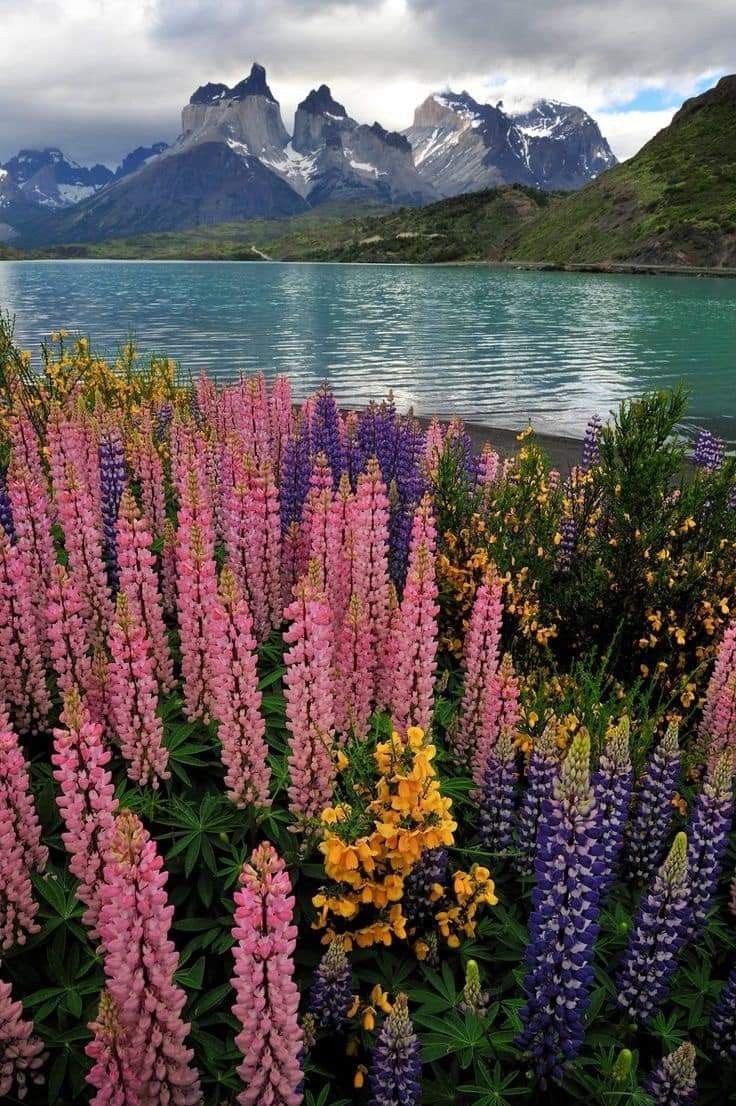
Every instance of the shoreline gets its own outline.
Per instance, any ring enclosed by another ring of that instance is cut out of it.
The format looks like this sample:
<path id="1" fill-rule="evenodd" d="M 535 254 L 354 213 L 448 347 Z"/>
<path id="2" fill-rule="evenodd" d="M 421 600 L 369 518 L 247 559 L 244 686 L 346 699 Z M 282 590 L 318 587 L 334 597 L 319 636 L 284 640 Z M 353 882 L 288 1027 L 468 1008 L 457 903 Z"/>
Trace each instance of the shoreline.
<path id="1" fill-rule="evenodd" d="M 583 273 L 605 275 L 680 276 L 704 278 L 736 279 L 736 268 L 687 265 L 675 265 L 639 262 L 571 262 L 477 259 L 465 259 L 446 261 L 398 261 L 380 260 L 342 261 L 338 259 L 296 259 L 269 257 L 255 254 L 251 257 L 210 256 L 183 254 L 169 257 L 131 256 L 99 256 L 40 254 L 34 252 L 33 256 L 0 257 L 0 263 L 57 262 L 134 263 L 143 262 L 163 264 L 177 263 L 280 264 L 352 265 L 369 266 L 459 268 L 472 266 L 523 272 Z"/>

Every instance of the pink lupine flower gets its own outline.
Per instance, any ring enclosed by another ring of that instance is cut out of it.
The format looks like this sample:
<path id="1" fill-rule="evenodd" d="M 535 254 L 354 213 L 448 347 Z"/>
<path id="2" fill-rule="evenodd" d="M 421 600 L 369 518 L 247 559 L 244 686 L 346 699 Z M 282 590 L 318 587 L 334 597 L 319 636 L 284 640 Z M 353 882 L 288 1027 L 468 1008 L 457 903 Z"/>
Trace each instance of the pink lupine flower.
<path id="1" fill-rule="evenodd" d="M 391 706 L 394 725 L 400 733 L 411 725 L 427 730 L 431 724 L 436 665 L 437 641 L 438 592 L 435 569 L 436 531 L 429 498 L 425 498 L 415 512 L 412 530 L 407 578 L 401 603 L 396 640 L 397 660 Z"/>
<path id="2" fill-rule="evenodd" d="M 368 625 L 363 613 L 359 596 L 352 593 L 347 612 L 338 631 L 335 649 L 334 699 L 336 728 L 343 741 L 351 733 L 360 739 L 366 736 L 371 713 L 372 689 L 370 674 L 365 665 L 365 656 L 370 647 L 370 637 Z"/>
<path id="3" fill-rule="evenodd" d="M 130 1050 L 127 1034 L 122 1024 L 118 1007 L 107 990 L 101 993 L 97 1019 L 88 1026 L 94 1037 L 85 1047 L 85 1053 L 94 1062 L 85 1079 L 97 1092 L 91 1100 L 91 1106 L 136 1106 L 141 1101 L 134 1089 L 135 1075 L 131 1065 L 135 1059 Z"/>
<path id="4" fill-rule="evenodd" d="M 328 552 L 330 541 L 332 494 L 331 490 L 326 488 L 316 492 L 310 492 L 305 507 L 305 511 L 307 519 L 309 544 L 308 555 L 309 563 L 315 565 L 321 587 L 326 590 L 327 584 L 328 560 Z"/>
<path id="5" fill-rule="evenodd" d="M 163 724 L 157 713 L 158 691 L 155 675 L 156 669 L 150 640 L 144 624 L 133 616 L 125 593 L 118 594 L 116 615 L 109 637 L 111 660 L 108 671 L 108 687 L 111 710 L 122 754 L 127 764 L 128 778 L 142 785 L 150 784 L 156 790 L 161 780 L 169 779 L 168 762 L 168 751 L 164 745 Z"/>
<path id="6" fill-rule="evenodd" d="M 330 609 L 315 578 L 316 568 L 295 586 L 293 600 L 284 613 L 289 624 L 283 638 L 288 647 L 284 656 L 286 671 L 284 678 L 287 728 L 289 732 L 289 770 L 291 783 L 288 789 L 290 811 L 304 819 L 317 817 L 331 799 L 336 766 L 332 751 L 334 739 L 334 709 L 331 683 L 333 660 Z"/>
<path id="7" fill-rule="evenodd" d="M 164 612 L 168 615 L 174 614 L 176 607 L 176 533 L 173 523 L 167 519 L 164 525 L 163 534 L 163 542 L 161 558 L 161 592 Z"/>
<path id="8" fill-rule="evenodd" d="M 286 444 L 292 429 L 293 420 L 291 384 L 287 376 L 279 376 L 273 381 L 269 403 L 271 448 L 271 457 L 275 481 L 279 483 L 281 472 L 281 462 Z"/>
<path id="9" fill-rule="evenodd" d="M 177 607 L 180 633 L 181 663 L 186 716 L 191 721 L 200 718 L 208 721 L 212 707 L 210 677 L 207 667 L 206 634 L 209 615 L 217 602 L 217 581 L 214 552 L 215 541 L 211 505 L 202 491 L 202 481 L 195 469 L 190 469 L 183 486 L 177 529 L 176 562 Z"/>
<path id="10" fill-rule="evenodd" d="M 37 598 L 43 596 L 56 559 L 52 535 L 52 512 L 45 479 L 37 480 L 24 460 L 13 453 L 8 471 L 8 493 L 15 525 L 17 549 L 26 566 L 35 598 L 34 611 L 43 656 L 47 654 L 45 604 Z"/>
<path id="11" fill-rule="evenodd" d="M 331 503 L 326 540 L 326 590 L 332 614 L 335 639 L 347 610 L 353 588 L 352 539 L 350 524 L 353 499 L 348 476 L 344 472 L 341 477 L 338 489 Z"/>
<path id="12" fill-rule="evenodd" d="M 61 839 L 70 858 L 69 867 L 72 874 L 79 882 L 77 894 L 86 907 L 84 918 L 93 938 L 97 936 L 97 925 L 100 906 L 99 893 L 107 850 L 118 806 L 112 776 L 108 768 L 112 753 L 103 744 L 101 724 L 92 721 L 76 687 L 66 695 L 61 720 L 64 726 L 54 730 L 54 748 L 51 758 L 59 791 L 56 802 L 66 827 Z"/>
<path id="13" fill-rule="evenodd" d="M 174 979 L 180 962 L 170 932 L 174 908 L 168 902 L 165 888 L 167 876 L 155 844 L 134 812 L 126 810 L 118 814 L 110 840 L 100 893 L 101 905 L 99 925 L 107 990 L 116 1007 L 119 1023 L 125 1035 L 126 1064 L 119 1066 L 120 1077 L 131 1080 L 126 1101 L 148 1106 L 170 1103 L 174 1106 L 193 1106 L 201 1101 L 198 1073 L 193 1065 L 193 1051 L 184 1044 L 190 1028 L 181 1018 L 187 995 Z"/>
<path id="14" fill-rule="evenodd" d="M 64 535 L 64 542 L 68 554 L 70 572 L 74 575 L 87 608 L 86 615 L 90 628 L 90 633 L 95 641 L 103 641 L 112 618 L 113 609 L 103 556 L 103 546 L 101 516 L 87 482 L 81 478 L 77 469 L 67 462 L 63 486 L 55 491 L 57 509 Z"/>
<path id="15" fill-rule="evenodd" d="M 15 412 L 9 419 L 8 429 L 11 445 L 11 464 L 28 470 L 31 476 L 32 481 L 46 487 L 46 476 L 41 458 L 39 437 L 31 420 L 24 414 Z"/>
<path id="16" fill-rule="evenodd" d="M 50 711 L 51 705 L 46 685 L 42 648 L 35 611 L 34 590 L 38 585 L 31 577 L 28 563 L 22 556 L 17 546 L 12 545 L 4 529 L 0 528 L 0 705 L 4 702 L 20 731 L 34 732 L 43 727 Z"/>
<path id="17" fill-rule="evenodd" d="M 65 567 L 60 564 L 54 567 L 49 587 L 46 613 L 49 650 L 59 689 L 64 694 L 76 686 L 84 692 L 89 687 L 92 677 L 92 661 L 88 652 L 86 610 L 76 579 L 69 575 Z"/>
<path id="18" fill-rule="evenodd" d="M 500 465 L 500 458 L 498 454 L 488 442 L 483 447 L 479 460 L 477 479 L 478 483 L 482 486 L 486 486 L 495 484 L 499 475 Z"/>
<path id="19" fill-rule="evenodd" d="M 49 851 L 41 842 L 41 829 L 36 812 L 30 786 L 29 770 L 17 737 L 5 716 L 0 715 L 0 949 L 7 950 L 17 943 L 24 944 L 27 935 L 39 932 L 35 917 L 38 907 L 32 894 L 31 871 L 44 871 Z"/>
<path id="20" fill-rule="evenodd" d="M 230 490 L 226 501 L 224 527 L 225 539 L 228 550 L 228 561 L 248 602 L 253 618 L 256 640 L 264 641 L 271 629 L 280 626 L 282 618 L 281 572 L 281 532 L 279 498 L 270 463 L 266 460 L 257 471 L 247 458 L 240 466 L 236 483 Z"/>
<path id="21" fill-rule="evenodd" d="M 163 606 L 155 570 L 155 556 L 151 550 L 152 538 L 146 522 L 141 517 L 131 492 L 125 492 L 122 497 L 117 525 L 117 551 L 119 571 L 119 589 L 126 594 L 132 618 L 144 624 L 152 647 L 158 683 L 163 693 L 169 692 L 174 686 L 174 670 L 163 615 Z"/>
<path id="22" fill-rule="evenodd" d="M 302 529 L 300 523 L 293 521 L 287 528 L 283 536 L 281 577 L 282 589 L 282 602 L 284 607 L 288 605 L 291 600 L 294 587 L 301 574 L 303 562 L 303 546 Z"/>
<path id="23" fill-rule="evenodd" d="M 265 723 L 261 710 L 261 693 L 258 687 L 257 656 L 252 619 L 245 599 L 240 592 L 234 575 L 227 565 L 220 575 L 220 601 L 211 613 L 207 642 L 210 653 L 208 662 L 212 677 L 215 715 L 219 723 L 218 732 L 226 774 L 225 780 L 228 796 L 238 807 L 245 808 L 254 803 L 261 806 L 270 805 L 269 786 L 270 773 L 265 736 Z"/>
<path id="24" fill-rule="evenodd" d="M 727 627 L 719 648 L 714 669 L 707 687 L 702 719 L 699 730 L 700 736 L 709 758 L 716 759 L 720 753 L 729 748 L 736 749 L 736 620 L 732 620 Z"/>
<path id="25" fill-rule="evenodd" d="M 142 418 L 133 452 L 133 467 L 140 486 L 143 513 L 149 533 L 154 537 L 161 536 L 166 521 L 165 484 L 163 464 L 153 438 L 153 424 L 150 410 L 146 409 Z"/>
<path id="26" fill-rule="evenodd" d="M 500 645 L 503 610 L 502 596 L 504 587 L 494 568 L 490 566 L 477 589 L 465 638 L 463 659 L 464 675 L 464 692 L 457 725 L 453 733 L 453 744 L 457 757 L 467 765 L 471 763 L 480 734 L 482 713 L 486 708 L 488 682 L 498 669 L 500 654 Z"/>
<path id="27" fill-rule="evenodd" d="M 442 426 L 437 418 L 433 418 L 430 423 L 426 431 L 424 461 L 427 472 L 433 476 L 436 472 L 439 461 L 444 449 L 444 434 Z"/>
<path id="28" fill-rule="evenodd" d="M 485 771 L 490 750 L 496 742 L 501 733 L 514 734 L 520 718 L 518 679 L 515 674 L 511 655 L 507 653 L 502 657 L 500 668 L 485 681 L 485 689 L 481 704 L 479 723 L 472 760 L 472 772 L 474 781 L 479 789 L 483 787 Z"/>
<path id="29" fill-rule="evenodd" d="M 238 1097 L 239 1106 L 300 1106 L 303 1100 L 303 1076 L 300 1060 L 303 1044 L 303 1034 L 298 1021 L 299 992 L 294 981 L 294 952 L 298 928 L 293 924 L 294 902 L 290 880 L 283 861 L 270 843 L 264 842 L 253 851 L 250 862 L 244 865 L 238 890 L 235 894 L 235 910 L 233 927 L 235 972 L 232 982 L 237 997 L 232 1011 L 243 1027 L 235 1041 L 244 1058 L 238 1070 L 245 1088 Z"/>
<path id="30" fill-rule="evenodd" d="M 390 709 L 395 679 L 398 666 L 399 648 L 399 631 L 401 623 L 401 610 L 394 583 L 389 584 L 388 617 L 387 630 L 380 662 L 376 687 L 376 707 L 381 710 Z"/>
<path id="31" fill-rule="evenodd" d="M 0 978 L 0 1099 L 5 1099 L 13 1093 L 20 1100 L 26 1096 L 29 1084 L 40 1084 L 45 1081 L 41 1071 L 47 1057 L 43 1041 L 33 1033 L 33 1023 L 23 1017 L 22 1001 L 13 1001 L 11 984 Z"/>
<path id="32" fill-rule="evenodd" d="M 388 566 L 389 500 L 377 459 L 372 457 L 367 464 L 365 472 L 358 477 L 356 495 L 350 512 L 355 554 L 355 582 L 354 589 L 360 600 L 363 612 L 368 621 L 370 640 L 370 649 L 366 659 L 372 683 L 372 698 L 375 699 L 382 657 L 388 630 L 389 573 Z"/>

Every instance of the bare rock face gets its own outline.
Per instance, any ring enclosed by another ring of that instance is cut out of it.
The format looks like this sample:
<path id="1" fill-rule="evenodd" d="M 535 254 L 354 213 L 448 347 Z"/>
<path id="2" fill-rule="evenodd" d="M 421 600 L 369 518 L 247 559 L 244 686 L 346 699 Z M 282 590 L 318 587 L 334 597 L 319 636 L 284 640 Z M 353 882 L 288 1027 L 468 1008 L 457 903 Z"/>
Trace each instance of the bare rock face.
<path id="1" fill-rule="evenodd" d="M 178 144 L 189 146 L 202 142 L 231 141 L 245 147 L 245 152 L 257 157 L 281 150 L 289 143 L 289 136 L 281 118 L 280 107 L 267 84 L 265 71 L 262 66 L 254 64 L 249 75 L 232 88 L 219 84 L 209 84 L 198 88 L 182 111 L 182 134 Z"/>
<path id="2" fill-rule="evenodd" d="M 569 189 L 581 186 L 617 162 L 593 119 L 579 108 L 550 101 L 539 101 L 526 113 L 514 115 L 505 112 L 502 105 L 479 104 L 468 92 L 448 92 L 429 96 L 416 110 L 413 125 L 404 133 L 412 145 L 416 169 L 443 197 L 505 184 L 518 183 L 544 189 Z"/>
<path id="3" fill-rule="evenodd" d="M 89 167 L 80 165 L 68 158 L 57 148 L 49 147 L 42 150 L 22 149 L 2 167 L 20 191 L 28 203 L 51 209 L 68 207 L 92 195 L 112 180 L 114 174 L 105 166 L 100 164 Z"/>

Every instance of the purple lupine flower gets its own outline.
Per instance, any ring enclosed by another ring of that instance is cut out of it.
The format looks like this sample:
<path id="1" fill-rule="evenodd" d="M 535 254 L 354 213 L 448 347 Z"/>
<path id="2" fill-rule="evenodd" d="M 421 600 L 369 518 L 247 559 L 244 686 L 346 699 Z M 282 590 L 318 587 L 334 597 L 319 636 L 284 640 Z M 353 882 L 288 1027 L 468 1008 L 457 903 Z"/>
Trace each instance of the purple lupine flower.
<path id="1" fill-rule="evenodd" d="M 173 415 L 173 408 L 170 403 L 164 402 L 157 408 L 153 435 L 154 433 L 154 443 L 159 444 L 165 440 L 168 435 L 171 422 Z"/>
<path id="2" fill-rule="evenodd" d="M 556 740 L 554 719 L 552 719 L 534 745 L 529 758 L 519 817 L 518 832 L 519 867 L 521 872 L 528 875 L 532 873 L 536 851 L 537 831 L 544 801 L 551 796 L 554 782 L 559 768 L 559 751 Z"/>
<path id="3" fill-rule="evenodd" d="M 353 981 L 352 972 L 341 938 L 335 937 L 322 957 L 313 977 L 308 1000 L 308 1010 L 318 1028 L 331 1029 L 339 1032 L 344 1029 L 349 1011 L 353 1001 L 352 988 Z"/>
<path id="4" fill-rule="evenodd" d="M 311 469 L 311 444 L 309 426 L 304 420 L 296 429 L 287 442 L 282 460 L 280 488 L 281 520 L 282 530 L 286 531 L 292 523 L 300 521 L 304 504 L 309 488 Z"/>
<path id="5" fill-rule="evenodd" d="M 570 571 L 572 561 L 577 545 L 577 535 L 578 529 L 576 521 L 571 515 L 562 519 L 560 526 L 561 541 L 558 547 L 557 560 L 557 566 L 561 572 L 566 573 Z"/>
<path id="6" fill-rule="evenodd" d="M 676 836 L 669 853 L 659 869 L 651 889 L 644 892 L 631 936 L 618 974 L 618 1003 L 637 1022 L 646 1023 L 656 1009 L 666 997 L 677 965 L 677 957 L 685 942 L 690 909 L 689 905 L 690 883 L 688 873 L 687 836 L 681 831 Z"/>
<path id="7" fill-rule="evenodd" d="M 691 885 L 690 907 L 691 913 L 687 929 L 688 940 L 694 941 L 702 934 L 716 891 L 723 859 L 728 846 L 734 811 L 733 794 L 733 762 L 730 752 L 725 752 L 710 766 L 701 791 L 693 803 L 689 827 L 688 861 Z"/>
<path id="8" fill-rule="evenodd" d="M 735 964 L 721 990 L 719 997 L 711 1015 L 710 1026 L 710 1033 L 715 1052 L 725 1061 L 736 1062 L 736 964 Z"/>
<path id="9" fill-rule="evenodd" d="M 645 1089 L 652 1099 L 655 1106 L 689 1106 L 697 1101 L 695 1061 L 696 1051 L 691 1042 L 684 1042 L 680 1046 L 661 1060 L 648 1079 Z"/>
<path id="10" fill-rule="evenodd" d="M 311 447 L 313 455 L 324 453 L 328 460 L 332 472 L 334 489 L 336 489 L 343 471 L 346 467 L 346 453 L 340 430 L 340 417 L 334 396 L 325 384 L 320 389 L 315 400 L 311 423 L 312 442 Z"/>
<path id="11" fill-rule="evenodd" d="M 392 1011 L 383 1023 L 372 1055 L 369 1076 L 371 1092 L 370 1106 L 419 1106 L 421 1099 L 421 1070 L 420 1047 L 409 1016 L 407 997 L 400 993 L 396 998 Z"/>
<path id="12" fill-rule="evenodd" d="M 484 774 L 484 784 L 480 800 L 480 821 L 479 826 L 480 840 L 484 848 L 491 852 L 504 852 L 513 848 L 513 831 L 516 801 L 516 790 L 519 779 L 519 769 L 512 734 L 505 728 L 489 751 Z"/>
<path id="13" fill-rule="evenodd" d="M 544 1086 L 548 1079 L 561 1080 L 565 1063 L 576 1056 L 584 1040 L 584 1020 L 593 982 L 593 950 L 598 931 L 600 892 L 600 830 L 589 773 L 590 738 L 582 731 L 575 736 L 554 783 L 552 795 L 545 800 L 539 827 L 535 869 L 537 881 L 532 898 L 525 982 L 526 1004 L 521 1013 L 523 1030 L 516 1044 L 528 1054 Z"/>
<path id="14" fill-rule="evenodd" d="M 438 897 L 437 887 L 445 888 L 448 882 L 449 866 L 448 852 L 443 846 L 424 851 L 405 878 L 402 908 L 409 928 L 422 933 L 434 928 Z"/>
<path id="15" fill-rule="evenodd" d="M 586 427 L 582 448 L 581 468 L 583 472 L 587 472 L 600 463 L 600 445 L 599 443 L 602 424 L 600 417 L 595 413 L 590 419 Z"/>
<path id="16" fill-rule="evenodd" d="M 697 436 L 693 453 L 693 464 L 710 472 L 716 472 L 721 468 L 725 455 L 725 442 L 708 430 L 701 430 Z"/>
<path id="17" fill-rule="evenodd" d="M 365 468 L 367 462 L 373 455 L 377 458 L 384 481 L 388 486 L 395 473 L 396 433 L 396 412 L 392 395 L 379 405 L 373 403 L 361 414 L 358 426 L 358 439 L 361 455 L 361 470 Z"/>
<path id="18" fill-rule="evenodd" d="M 650 883 L 662 859 L 671 827 L 674 810 L 672 803 L 680 768 L 680 756 L 677 725 L 671 724 L 652 754 L 646 771 L 640 783 L 626 844 L 626 851 L 628 870 L 633 878 L 643 883 Z"/>
<path id="19" fill-rule="evenodd" d="M 117 521 L 121 499 L 128 485 L 128 477 L 122 438 L 117 428 L 112 428 L 103 432 L 100 439 L 99 448 L 101 503 L 104 537 L 104 553 L 111 584 L 116 591 L 118 580 Z"/>
<path id="20" fill-rule="evenodd" d="M 606 895 L 616 880 L 633 787 L 633 773 L 629 745 L 629 719 L 624 718 L 609 736 L 600 759 L 598 770 L 593 774 L 592 783 L 601 831 L 603 870 L 601 881 L 601 898 Z"/>
<path id="21" fill-rule="evenodd" d="M 11 542 L 15 542 L 15 527 L 13 517 L 12 507 L 9 496 L 5 475 L 0 475 L 0 524 Z"/>

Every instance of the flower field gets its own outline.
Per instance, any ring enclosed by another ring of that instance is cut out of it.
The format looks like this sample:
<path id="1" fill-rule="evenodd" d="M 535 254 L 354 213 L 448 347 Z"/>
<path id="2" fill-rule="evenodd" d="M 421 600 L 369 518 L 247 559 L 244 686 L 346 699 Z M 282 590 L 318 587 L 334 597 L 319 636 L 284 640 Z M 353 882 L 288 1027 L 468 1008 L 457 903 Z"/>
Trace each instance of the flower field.
<path id="1" fill-rule="evenodd" d="M 219 389 L 205 377 L 184 385 L 166 359 L 140 360 L 130 346 L 111 364 L 61 332 L 45 345 L 37 363 L 15 346 L 9 320 L 0 320 L 0 1101 L 138 1106 L 240 1103 L 244 1106 L 580 1103 L 632 1106 L 721 1102 L 736 1074 L 736 894 L 733 779 L 736 732 L 736 465 L 715 437 L 701 432 L 691 461 L 676 433 L 687 404 L 681 391 L 625 403 L 607 425 L 591 419 L 576 469 L 557 473 L 528 429 L 506 460 L 488 444 L 478 454 L 460 422 L 420 424 L 386 399 L 359 413 L 340 411 L 326 386 L 297 406 L 288 379 L 246 378 Z"/>

